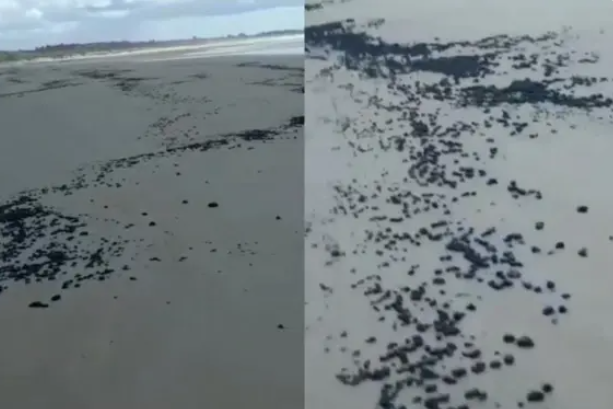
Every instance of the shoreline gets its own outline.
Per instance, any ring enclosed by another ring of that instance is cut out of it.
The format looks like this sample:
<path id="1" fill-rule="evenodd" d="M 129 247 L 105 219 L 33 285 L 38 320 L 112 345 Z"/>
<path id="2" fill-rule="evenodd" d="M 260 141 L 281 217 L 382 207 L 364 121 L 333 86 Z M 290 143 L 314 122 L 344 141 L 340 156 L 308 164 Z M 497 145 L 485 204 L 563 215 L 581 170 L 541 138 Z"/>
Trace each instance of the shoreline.
<path id="1" fill-rule="evenodd" d="M 288 42 L 294 43 L 304 39 L 304 34 L 294 34 L 257 38 L 233 39 L 216 40 L 203 42 L 202 44 L 186 45 L 174 45 L 146 48 L 138 48 L 129 50 L 98 52 L 92 52 L 85 55 L 76 55 L 57 57 L 43 57 L 20 61 L 0 63 L 0 67 L 5 66 L 20 66 L 30 64 L 57 62 L 62 62 L 83 61 L 138 56 L 144 56 L 154 54 L 174 53 L 178 52 L 199 51 L 205 51 L 209 49 L 224 49 L 236 47 L 247 47 L 255 45 L 281 45 Z"/>

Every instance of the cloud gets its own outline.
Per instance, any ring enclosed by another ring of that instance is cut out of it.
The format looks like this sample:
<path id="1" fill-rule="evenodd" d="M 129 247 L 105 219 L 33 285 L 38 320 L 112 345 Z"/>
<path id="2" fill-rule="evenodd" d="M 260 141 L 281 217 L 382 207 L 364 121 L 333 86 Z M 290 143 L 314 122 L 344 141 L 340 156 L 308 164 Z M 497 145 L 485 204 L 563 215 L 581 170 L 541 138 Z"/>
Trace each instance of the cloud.
<path id="1" fill-rule="evenodd" d="M 84 42 L 126 39 L 127 40 L 181 38 L 190 32 L 189 36 L 213 36 L 230 34 L 236 32 L 248 32 L 303 27 L 303 1 L 297 0 L 0 0 L 0 45 L 10 48 L 27 48 L 52 42 Z M 225 19 L 229 22 L 224 25 L 219 22 Z"/>

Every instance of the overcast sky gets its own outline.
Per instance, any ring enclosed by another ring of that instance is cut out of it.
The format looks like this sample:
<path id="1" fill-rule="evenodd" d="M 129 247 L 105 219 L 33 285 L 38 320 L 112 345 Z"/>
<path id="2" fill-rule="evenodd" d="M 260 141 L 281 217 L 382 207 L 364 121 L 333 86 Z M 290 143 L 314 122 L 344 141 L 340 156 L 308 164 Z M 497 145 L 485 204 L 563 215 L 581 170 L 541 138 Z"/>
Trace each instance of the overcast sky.
<path id="1" fill-rule="evenodd" d="M 79 0 L 0 0 L 0 49 L 30 48 L 44 44 L 120 40 L 136 40 L 188 38 L 195 36 L 205 37 L 244 33 L 251 34 L 263 31 L 283 29 L 302 29 L 304 25 L 304 0 Z"/>

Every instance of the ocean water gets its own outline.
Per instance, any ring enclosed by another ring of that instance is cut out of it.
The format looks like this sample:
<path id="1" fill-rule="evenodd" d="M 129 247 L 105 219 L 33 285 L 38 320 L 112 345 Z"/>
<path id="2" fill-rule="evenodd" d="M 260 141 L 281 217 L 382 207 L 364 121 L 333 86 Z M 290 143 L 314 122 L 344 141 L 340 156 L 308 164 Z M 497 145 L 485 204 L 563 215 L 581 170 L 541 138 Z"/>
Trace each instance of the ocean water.
<path id="1" fill-rule="evenodd" d="M 231 56 L 254 55 L 304 55 L 304 36 L 300 35 L 294 35 L 292 36 L 284 36 L 246 41 L 241 41 L 234 44 L 215 47 L 209 49 L 204 47 L 195 51 L 188 50 L 170 55 L 158 56 L 153 56 L 146 59 L 147 61 L 174 60 Z"/>

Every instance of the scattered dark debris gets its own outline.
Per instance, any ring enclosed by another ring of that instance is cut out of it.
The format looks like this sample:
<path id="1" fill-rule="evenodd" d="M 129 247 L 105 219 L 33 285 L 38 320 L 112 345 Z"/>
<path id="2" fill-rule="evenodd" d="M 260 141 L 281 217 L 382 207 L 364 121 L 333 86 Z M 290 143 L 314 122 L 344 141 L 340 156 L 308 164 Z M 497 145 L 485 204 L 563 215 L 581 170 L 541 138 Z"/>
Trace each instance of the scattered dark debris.
<path id="1" fill-rule="evenodd" d="M 525 291 L 548 300 L 537 314 L 556 325 L 568 310 L 569 293 L 562 292 L 553 280 L 540 281 L 527 265 L 533 258 L 558 255 L 567 247 L 563 240 L 546 247 L 533 242 L 531 232 L 505 231 L 494 222 L 483 230 L 453 213 L 457 203 L 474 208 L 478 214 L 487 203 L 479 199 L 485 189 L 503 191 L 518 205 L 528 200 L 548 200 L 544 191 L 526 186 L 532 179 L 505 180 L 488 166 L 505 155 L 503 138 L 521 138 L 526 142 L 547 137 L 537 126 L 546 125 L 553 138 L 558 133 L 557 124 L 569 114 L 584 115 L 611 122 L 613 99 L 595 87 L 610 79 L 568 75 L 568 67 L 598 63 L 597 55 L 564 48 L 564 37 L 554 31 L 538 36 L 494 35 L 474 41 L 391 43 L 370 34 L 385 21 L 359 22 L 349 19 L 305 27 L 306 58 L 329 62 L 316 76 L 345 91 L 359 108 L 354 117 L 341 119 L 336 122 L 344 137 L 339 137 L 335 149 L 348 149 L 354 157 L 366 156 L 362 163 L 386 164 L 378 175 L 376 165 L 368 169 L 368 177 L 342 180 L 333 187 L 334 203 L 326 223 L 343 218 L 359 221 L 354 226 L 368 226 L 362 231 L 343 232 L 343 251 L 329 232 L 317 235 L 317 226 L 309 223 L 307 239 L 313 240 L 311 247 L 326 252 L 322 267 L 331 266 L 339 257 L 352 255 L 376 261 L 365 267 L 351 265 L 351 256 L 330 270 L 330 275 L 355 277 L 350 291 L 364 298 L 383 327 L 375 342 L 368 342 L 362 351 L 339 345 L 339 352 L 350 354 L 352 364 L 338 370 L 337 381 L 352 387 L 371 382 L 380 385 L 377 409 L 398 409 L 416 406 L 441 409 L 468 408 L 471 401 L 496 401 L 487 391 L 472 387 L 462 394 L 452 393 L 463 378 L 480 376 L 491 371 L 511 370 L 523 355 L 539 350 L 530 335 L 501 334 L 499 349 L 493 356 L 482 347 L 479 335 L 468 332 L 462 323 L 469 314 L 477 314 L 482 304 L 477 292 L 456 293 L 457 284 L 495 291 Z M 554 386 L 546 382 L 541 390 L 528 391 L 520 400 L 534 403 L 543 402 Z M 466 109 L 482 111 L 482 119 L 468 121 L 445 112 Z M 333 75 L 340 70 L 351 70 L 360 81 L 349 85 Z M 422 254 L 437 252 L 437 263 L 421 262 L 421 248 L 433 249 Z M 371 95 L 358 84 L 376 78 L 377 95 Z M 535 220 L 533 229 L 540 232 L 554 223 Z M 306 12 L 325 8 L 323 3 L 307 3 Z M 334 293 L 319 285 L 329 298 L 341 290 L 335 285 Z M 577 213 L 588 214 L 588 206 L 577 207 Z M 405 281 L 395 275 L 398 270 L 407 272 Z M 470 138 L 480 137 L 483 141 L 477 148 Z M 587 257 L 587 248 L 580 248 L 577 255 Z M 515 108 L 521 106 L 531 113 L 522 114 Z M 507 83 L 501 79 L 503 75 L 512 77 Z M 516 355 L 504 351 L 516 347 Z M 377 351 L 368 359 L 366 351 Z M 400 163 L 401 170 L 389 170 Z M 424 222 L 430 219 L 439 220 L 433 224 Z"/>
<path id="2" fill-rule="evenodd" d="M 582 206 L 577 207 L 577 212 L 579 213 L 586 214 L 588 211 L 588 206 L 586 206 L 582 205 Z"/>
<path id="3" fill-rule="evenodd" d="M 304 125 L 304 116 L 292 116 L 278 126 L 264 129 L 253 129 L 231 134 L 202 135 L 199 129 L 185 127 L 185 122 L 198 113 L 194 106 L 200 108 L 209 101 L 207 97 L 187 97 L 172 87 L 180 84 L 163 83 L 157 78 L 138 75 L 135 70 L 99 66 L 72 72 L 81 81 L 56 79 L 35 85 L 24 80 L 18 85 L 29 90 L 0 96 L 4 97 L 80 85 L 93 81 L 108 85 L 129 96 L 144 97 L 172 107 L 167 114 L 153 123 L 145 137 L 156 136 L 172 140 L 157 151 L 86 165 L 76 170 L 74 178 L 66 183 L 20 192 L 0 205 L 0 295 L 17 285 L 51 284 L 50 293 L 45 299 L 31 302 L 30 308 L 47 308 L 65 299 L 63 292 L 80 288 L 93 282 L 103 282 L 119 275 L 133 274 L 125 278 L 133 283 L 140 279 L 125 262 L 124 257 L 134 258 L 135 253 L 132 248 L 139 245 L 122 237 L 122 228 L 129 229 L 137 224 L 147 224 L 155 230 L 160 228 L 146 211 L 141 212 L 145 219 L 137 223 L 124 223 L 118 227 L 118 237 L 99 237 L 91 226 L 92 216 L 64 214 L 61 210 L 45 205 L 45 196 L 49 194 L 70 195 L 81 189 L 96 187 L 119 188 L 125 185 L 125 180 L 120 180 L 115 171 L 136 166 L 155 159 L 164 158 L 180 159 L 181 155 L 220 149 L 234 149 L 244 146 L 251 147 L 284 139 L 298 139 Z M 302 79 L 304 68 L 261 63 L 251 63 L 244 66 L 255 69 L 285 71 L 289 76 Z M 209 73 L 201 72 L 181 81 L 211 80 Z M 19 79 L 20 70 L 7 70 L 0 73 Z M 238 251 L 251 255 L 255 254 L 253 250 L 239 248 Z M 64 67 L 52 69 L 60 74 L 71 69 Z M 219 207 L 218 202 L 211 202 L 206 205 L 211 208 Z M 161 262 L 160 257 L 149 257 L 151 262 Z M 101 203 L 100 208 L 109 209 L 109 205 Z M 179 261 L 188 260 L 186 255 L 180 257 Z M 183 199 L 180 203 L 187 205 L 190 201 Z M 105 218 L 104 222 L 119 223 Z M 183 173 L 177 168 L 176 177 Z M 1 81 L 8 81 L 4 75 Z"/>
<path id="4" fill-rule="evenodd" d="M 82 85 L 81 83 L 73 80 L 54 80 L 50 81 L 44 82 L 36 87 L 36 88 L 20 91 L 0 93 L 0 98 L 19 97 L 23 97 L 29 94 L 33 94 L 70 87 L 74 87 Z"/>
<path id="5" fill-rule="evenodd" d="M 0 284 L 2 292 L 17 284 L 30 285 L 41 282 L 50 282 L 57 283 L 57 287 L 66 290 L 77 288 L 90 281 L 104 281 L 112 276 L 115 272 L 109 262 L 123 254 L 127 241 L 121 239 L 111 240 L 103 238 L 96 239 L 88 233 L 88 219 L 82 216 L 66 215 L 52 208 L 42 205 L 37 197 L 33 195 L 23 194 L 0 205 Z M 30 304 L 31 308 L 47 308 L 49 304 L 38 301 Z M 53 302 L 61 300 L 59 293 L 50 297 Z"/>
<path id="6" fill-rule="evenodd" d="M 323 5 L 320 3 L 308 3 L 306 4 L 305 5 L 305 11 L 309 12 L 310 11 L 319 10 L 323 9 Z"/>

